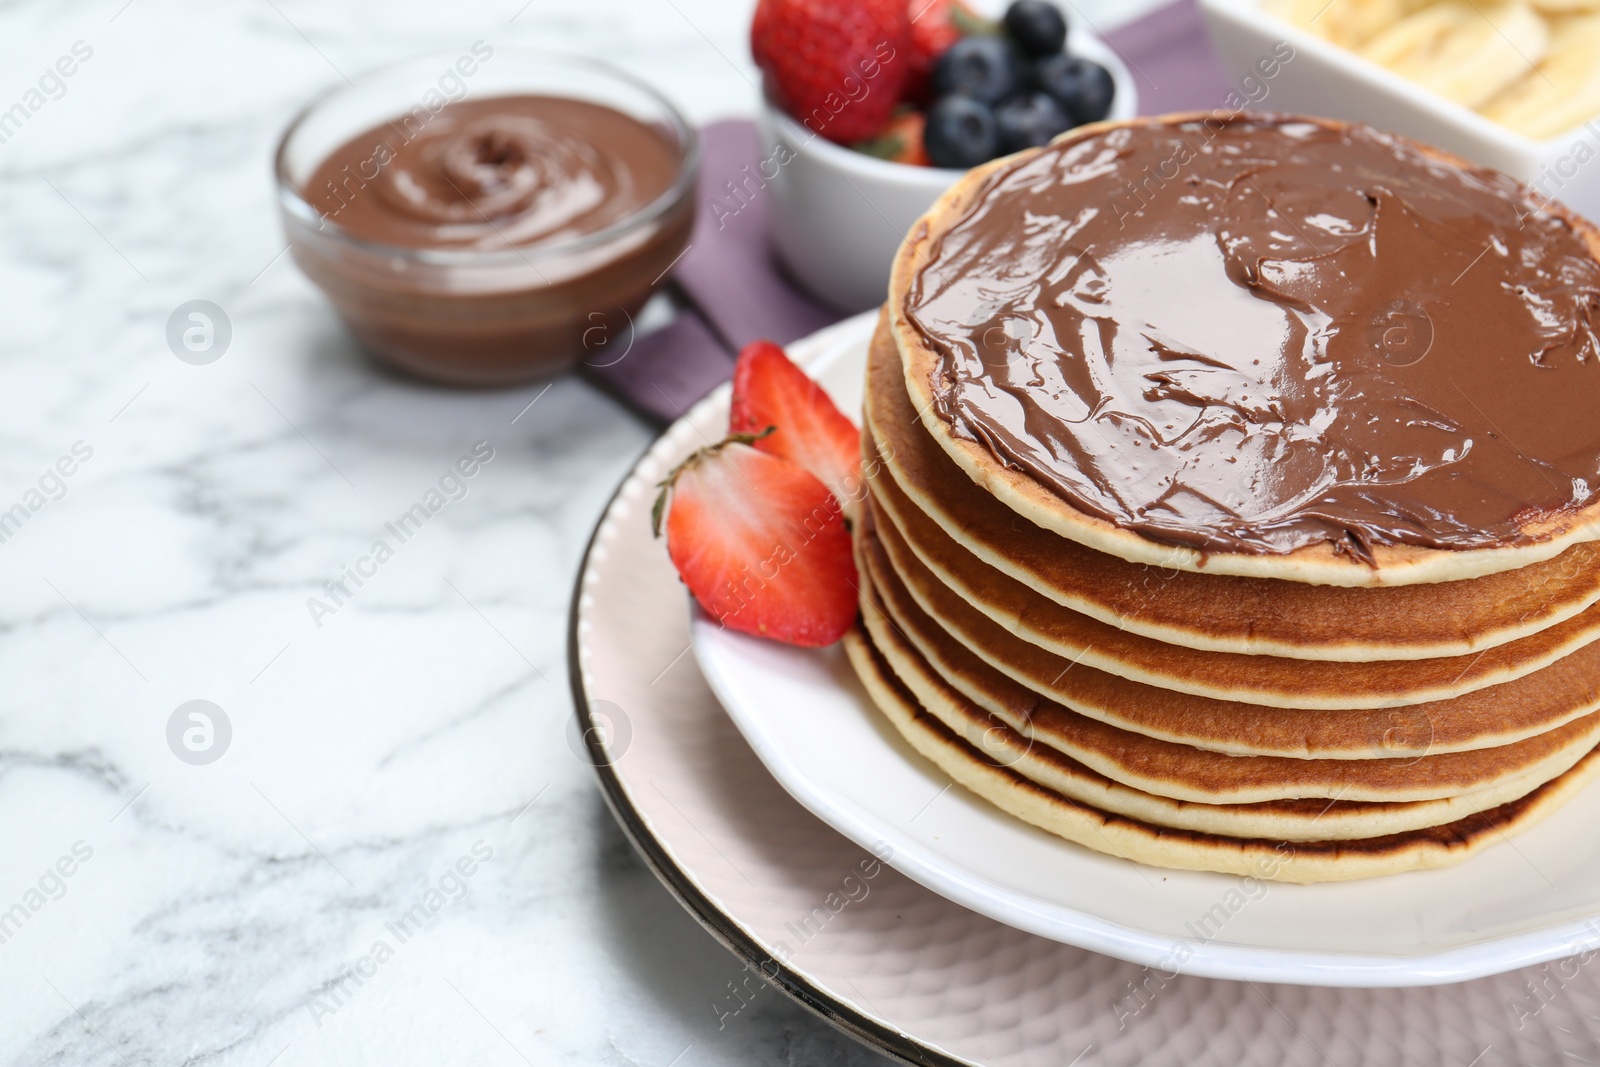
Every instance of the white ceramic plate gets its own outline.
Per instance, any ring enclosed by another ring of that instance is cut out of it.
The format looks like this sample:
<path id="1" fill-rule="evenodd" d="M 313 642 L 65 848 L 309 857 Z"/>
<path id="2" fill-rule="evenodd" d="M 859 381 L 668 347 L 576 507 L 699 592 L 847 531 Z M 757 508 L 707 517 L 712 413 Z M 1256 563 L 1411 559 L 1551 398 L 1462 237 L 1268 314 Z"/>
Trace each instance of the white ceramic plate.
<path id="1" fill-rule="evenodd" d="M 692 626 L 694 648 L 703 674 L 759 758 L 789 793 L 827 823 L 862 847 L 891 846 L 895 868 L 954 902 L 1021 930 L 1156 968 L 1210 977 L 1333 986 L 1410 986 L 1461 981 L 1600 948 L 1600 789 L 1590 789 L 1546 822 L 1453 868 L 1350 883 L 1298 886 L 1146 867 L 1079 848 L 1014 819 L 956 786 L 908 747 L 865 698 L 838 649 L 810 652 L 725 631 L 702 616 Z M 868 313 L 836 328 L 810 368 L 846 411 L 859 411 L 865 352 L 875 317 Z"/>

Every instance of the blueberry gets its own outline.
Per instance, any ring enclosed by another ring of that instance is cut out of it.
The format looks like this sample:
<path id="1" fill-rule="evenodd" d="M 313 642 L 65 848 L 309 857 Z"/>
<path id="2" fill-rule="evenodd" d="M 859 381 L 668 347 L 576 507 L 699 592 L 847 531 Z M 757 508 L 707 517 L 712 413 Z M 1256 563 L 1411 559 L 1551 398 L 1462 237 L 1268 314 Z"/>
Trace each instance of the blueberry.
<path id="1" fill-rule="evenodd" d="M 995 111 L 1001 153 L 1007 154 L 1027 148 L 1045 145 L 1054 137 L 1075 125 L 1070 114 L 1051 95 L 1036 91 L 1024 91 L 1002 103 Z"/>
<path id="2" fill-rule="evenodd" d="M 962 95 L 992 106 L 1011 94 L 1022 85 L 1025 72 L 1022 57 L 1010 43 L 998 37 L 974 35 L 965 37 L 951 45 L 935 62 L 931 75 L 932 96 Z"/>
<path id="3" fill-rule="evenodd" d="M 924 135 L 924 147 L 933 166 L 953 168 L 970 168 L 995 157 L 999 148 L 998 128 L 995 114 L 983 103 L 966 96 L 950 95 L 938 100 L 928 111 Z"/>
<path id="4" fill-rule="evenodd" d="M 1099 121 L 1109 113 L 1115 92 L 1112 76 L 1103 66 L 1079 57 L 1059 55 L 1040 61 L 1035 70 L 1035 83 L 1068 111 L 1076 124 Z"/>
<path id="5" fill-rule="evenodd" d="M 1067 25 L 1059 8 L 1045 0 L 1016 0 L 1006 10 L 1003 20 L 1007 31 L 1023 52 L 1032 57 L 1044 57 L 1062 53 L 1067 33 Z"/>

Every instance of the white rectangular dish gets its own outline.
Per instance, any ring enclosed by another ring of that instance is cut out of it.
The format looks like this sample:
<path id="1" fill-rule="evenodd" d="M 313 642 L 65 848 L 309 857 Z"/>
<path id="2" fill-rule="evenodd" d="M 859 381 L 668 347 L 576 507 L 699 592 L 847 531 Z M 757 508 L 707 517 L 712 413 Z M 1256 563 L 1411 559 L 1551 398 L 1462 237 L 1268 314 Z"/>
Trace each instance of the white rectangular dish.
<path id="1" fill-rule="evenodd" d="M 1535 140 L 1512 131 L 1466 107 L 1439 96 L 1370 61 L 1261 9 L 1260 0 L 1197 0 L 1219 54 L 1230 76 L 1248 72 L 1282 40 L 1294 48 L 1294 58 L 1281 66 L 1260 106 L 1367 123 L 1438 147 L 1476 163 L 1500 170 L 1593 220 L 1600 220 L 1600 118 L 1549 140 Z"/>

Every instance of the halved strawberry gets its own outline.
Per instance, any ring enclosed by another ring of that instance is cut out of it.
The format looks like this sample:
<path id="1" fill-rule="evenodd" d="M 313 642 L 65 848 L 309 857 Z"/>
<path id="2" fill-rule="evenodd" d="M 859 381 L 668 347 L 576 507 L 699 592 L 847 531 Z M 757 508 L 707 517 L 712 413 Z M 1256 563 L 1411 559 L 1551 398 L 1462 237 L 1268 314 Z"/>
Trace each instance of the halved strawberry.
<path id="1" fill-rule="evenodd" d="M 736 433 L 722 442 L 696 452 L 664 479 L 652 513 L 653 530 L 660 535 L 664 510 L 668 554 L 695 599 L 713 617 L 729 628 L 796 645 L 822 647 L 840 639 L 853 623 L 857 612 L 856 574 L 850 538 L 838 504 L 826 486 L 804 468 L 753 448 L 754 436 Z"/>
<path id="2" fill-rule="evenodd" d="M 847 516 L 854 518 L 862 494 L 860 433 L 854 423 L 840 411 L 828 395 L 773 342 L 762 340 L 747 345 L 739 354 L 733 377 L 730 433 L 762 433 L 772 427 L 772 432 L 755 442 L 756 449 L 793 461 L 819 478 L 839 500 Z"/>

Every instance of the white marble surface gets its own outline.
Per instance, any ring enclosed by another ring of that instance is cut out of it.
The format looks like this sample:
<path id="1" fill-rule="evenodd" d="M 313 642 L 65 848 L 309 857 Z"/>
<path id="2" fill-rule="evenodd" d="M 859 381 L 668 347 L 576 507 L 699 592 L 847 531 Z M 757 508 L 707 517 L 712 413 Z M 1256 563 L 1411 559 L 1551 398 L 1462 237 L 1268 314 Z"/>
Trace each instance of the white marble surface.
<path id="1" fill-rule="evenodd" d="M 0 112 L 19 101 L 77 41 L 93 53 L 0 147 L 0 512 L 22 501 L 59 457 L 93 451 L 0 548 L 0 1062 L 22 1064 L 670 1064 L 866 1063 L 878 1058 L 771 991 L 719 1030 L 714 1005 L 741 969 L 657 884 L 613 825 L 587 767 L 569 751 L 564 627 L 575 567 L 599 508 L 652 431 L 580 381 L 487 394 L 437 391 L 376 372 L 353 348 L 318 295 L 281 252 L 269 178 L 269 152 L 285 120 L 311 93 L 384 60 L 473 42 L 533 43 L 606 55 L 666 89 L 697 120 L 754 110 L 744 40 L 749 5 L 718 0 L 365 0 L 33 0 L 0 4 Z M 478 440 L 495 455 L 453 502 L 319 628 L 306 605 Z M 168 314 L 192 298 L 215 300 L 232 320 L 232 347 L 208 367 L 179 362 L 164 343 Z M 180 762 L 166 742 L 168 717 L 193 698 L 215 702 L 233 726 L 226 754 L 205 767 Z M 454 899 L 404 941 L 388 927 L 440 883 Z M 1103 0 L 1082 9 L 1103 26 L 1153 5 Z M 492 854 L 465 880 L 448 873 L 473 851 Z M 393 957 L 369 961 L 380 940 Z"/>

